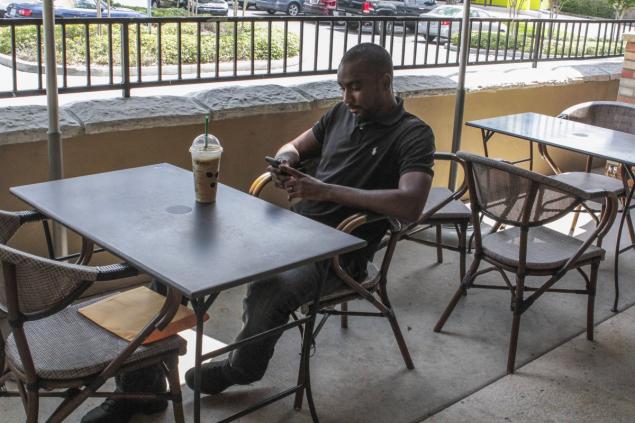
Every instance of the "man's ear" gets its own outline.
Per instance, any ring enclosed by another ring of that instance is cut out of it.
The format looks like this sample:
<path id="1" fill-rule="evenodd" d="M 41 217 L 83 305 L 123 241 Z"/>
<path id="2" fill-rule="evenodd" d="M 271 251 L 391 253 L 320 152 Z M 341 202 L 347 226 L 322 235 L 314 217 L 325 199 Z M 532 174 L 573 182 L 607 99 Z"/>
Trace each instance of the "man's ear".
<path id="1" fill-rule="evenodd" d="M 391 91 L 392 91 L 392 76 L 389 74 L 387 73 L 383 75 L 381 79 L 381 86 L 385 89 Z"/>

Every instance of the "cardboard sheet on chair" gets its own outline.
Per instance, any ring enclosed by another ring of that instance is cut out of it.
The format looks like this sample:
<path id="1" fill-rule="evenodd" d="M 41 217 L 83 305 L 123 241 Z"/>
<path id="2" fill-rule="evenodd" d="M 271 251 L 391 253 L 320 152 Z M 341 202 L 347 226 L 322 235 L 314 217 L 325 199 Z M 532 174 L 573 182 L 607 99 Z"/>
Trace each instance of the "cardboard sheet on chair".
<path id="1" fill-rule="evenodd" d="M 103 328 L 125 340 L 132 341 L 143 329 L 160 311 L 165 301 L 165 297 L 145 287 L 140 287 L 111 296 L 79 309 L 81 314 Z M 196 325 L 196 316 L 192 310 L 180 304 L 176 314 L 170 323 L 162 330 L 154 330 L 142 344 L 148 344 L 165 338 L 192 327 Z M 203 320 L 209 319 L 207 313 Z"/>

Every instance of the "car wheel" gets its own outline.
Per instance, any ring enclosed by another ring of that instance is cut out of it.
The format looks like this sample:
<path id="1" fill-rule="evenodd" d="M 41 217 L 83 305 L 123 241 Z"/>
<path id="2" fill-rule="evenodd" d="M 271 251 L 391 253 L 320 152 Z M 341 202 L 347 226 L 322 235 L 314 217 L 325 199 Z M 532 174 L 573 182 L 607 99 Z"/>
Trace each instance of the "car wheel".
<path id="1" fill-rule="evenodd" d="M 298 3 L 290 3 L 287 9 L 287 14 L 291 16 L 297 16 L 300 12 L 300 7 Z"/>
<path id="2" fill-rule="evenodd" d="M 151 5 L 151 6 L 156 8 L 160 7 L 160 0 L 152 0 Z"/>
<path id="3" fill-rule="evenodd" d="M 393 22 L 391 21 L 386 21 L 385 24 L 386 34 L 392 34 L 393 30 Z M 375 22 L 375 32 L 381 34 L 383 30 L 384 26 L 383 22 L 379 21 Z"/>
<path id="4" fill-rule="evenodd" d="M 422 35 L 423 38 L 426 42 L 430 43 L 434 42 L 434 41 L 436 37 L 431 35 Z"/>
<path id="5" fill-rule="evenodd" d="M 346 24 L 347 22 L 348 26 L 348 29 L 351 31 L 356 31 L 360 29 L 360 27 L 359 22 L 353 21 L 346 21 L 348 22 L 342 21 L 342 23 Z"/>
<path id="6" fill-rule="evenodd" d="M 267 9 L 267 13 L 269 13 L 269 14 L 273 15 L 277 12 L 275 10 L 271 9 Z"/>

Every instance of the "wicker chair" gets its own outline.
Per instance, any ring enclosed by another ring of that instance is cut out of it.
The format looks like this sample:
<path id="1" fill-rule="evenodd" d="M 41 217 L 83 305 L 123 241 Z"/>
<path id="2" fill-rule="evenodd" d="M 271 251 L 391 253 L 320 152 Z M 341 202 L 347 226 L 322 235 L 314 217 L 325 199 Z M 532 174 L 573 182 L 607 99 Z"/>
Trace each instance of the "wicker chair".
<path id="1" fill-rule="evenodd" d="M 574 121 L 623 132 L 635 134 L 635 106 L 627 103 L 612 101 L 593 101 L 572 106 L 561 112 L 557 117 Z M 567 172 L 563 173 L 550 155 L 545 145 L 539 145 L 539 152 L 551 167 L 555 174 L 553 178 L 584 190 L 598 188 L 608 189 L 616 194 L 623 204 L 625 200 L 625 196 L 628 191 L 627 181 L 628 177 L 627 173 L 620 165 L 619 179 L 599 173 L 593 167 L 593 157 L 588 155 L 584 172 Z M 600 219 L 595 215 L 602 213 L 601 205 L 593 201 L 582 203 L 576 210 L 570 229 L 572 235 L 577 224 L 580 211 L 588 212 L 597 223 Z M 619 273 L 616 261 L 614 272 L 615 296 L 613 310 L 617 311 L 619 292 Z M 635 233 L 630 214 L 626 214 L 626 220 L 631 241 L 635 243 Z M 616 245 L 616 257 L 621 246 Z M 588 142 L 594 142 L 591 138 Z"/>
<path id="2" fill-rule="evenodd" d="M 437 263 L 443 263 L 443 249 L 459 252 L 459 282 L 464 278 L 466 267 L 467 243 L 466 239 L 468 227 L 471 220 L 471 210 L 459 200 L 468 189 L 465 180 L 456 191 L 441 187 L 434 187 L 430 190 L 422 216 L 415 227 L 406 233 L 402 238 L 421 244 L 436 247 L 437 251 Z M 453 161 L 463 167 L 462 161 L 457 158 L 455 154 L 437 152 L 434 157 L 436 161 L 440 160 Z M 442 235 L 442 228 L 445 224 L 451 226 L 456 232 L 456 240 L 452 238 L 446 240 Z M 435 232 L 433 237 L 429 236 L 434 227 Z"/>
<path id="3" fill-rule="evenodd" d="M 587 339 L 593 340 L 593 313 L 595 293 L 599 265 L 606 252 L 596 245 L 606 234 L 615 218 L 617 210 L 617 199 L 614 192 L 599 189 L 583 190 L 542 175 L 502 162 L 467 153 L 458 153 L 457 156 L 466 162 L 468 183 L 475 230 L 475 247 L 474 260 L 459 288 L 434 328 L 435 332 L 439 332 L 462 296 L 470 288 L 509 289 L 512 295 L 513 321 L 506 372 L 513 374 L 521 315 L 545 292 L 588 294 L 587 311 Z M 543 225 L 560 218 L 586 200 L 604 201 L 605 212 L 596 228 L 584 242 L 547 228 Z M 586 285 L 584 290 L 552 288 L 569 271 L 575 269 L 583 275 Z M 505 224 L 505 229 L 482 236 L 478 217 L 481 213 L 499 223 Z M 479 285 L 474 283 L 475 277 L 494 270 L 501 274 L 506 285 Z M 544 276 L 548 279 L 540 286 L 525 286 L 526 276 Z M 505 272 L 516 274 L 515 284 L 511 282 Z M 483 261 L 493 265 L 485 269 L 478 270 Z M 587 265 L 591 266 L 590 277 L 581 268 Z M 532 292 L 526 299 L 525 292 Z"/>
<path id="4" fill-rule="evenodd" d="M 348 316 L 362 316 L 383 317 L 388 320 L 407 368 L 413 369 L 414 365 L 387 293 L 387 275 L 397 242 L 408 228 L 397 220 L 381 216 L 362 213 L 358 213 L 344 219 L 336 228 L 349 234 L 364 225 L 388 218 L 390 225 L 387 237 L 384 240 L 385 251 L 380 268 L 370 261 L 367 265 L 367 275 L 365 280 L 359 281 L 350 276 L 340 262 L 340 257 L 336 256 L 332 260 L 334 272 L 345 282 L 346 287 L 326 296 L 322 297 L 318 306 L 318 313 L 323 315 L 314 332 L 315 337 L 323 326 L 327 318 L 332 315 L 339 315 L 341 319 L 341 328 L 348 328 Z M 267 172 L 255 179 L 250 188 L 249 193 L 255 196 L 259 196 L 266 185 L 272 181 L 271 173 Z M 378 312 L 357 312 L 348 310 L 348 302 L 354 300 L 365 300 L 376 308 Z M 295 408 L 299 409 L 302 403 L 303 391 L 296 393 Z M 301 307 L 303 313 L 308 313 L 309 303 Z M 336 305 L 340 305 L 340 310 L 335 309 Z"/>
<path id="5" fill-rule="evenodd" d="M 174 417 L 177 422 L 184 421 L 177 364 L 179 355 L 185 352 L 185 342 L 176 335 L 154 343 L 142 346 L 144 339 L 157 328 L 162 328 L 172 319 L 180 301 L 178 292 L 170 292 L 161 311 L 131 343 L 106 331 L 80 315 L 77 310 L 87 303 L 71 305 L 92 283 L 135 275 L 136 270 L 121 264 L 97 267 L 65 263 L 29 254 L 4 245 L 23 222 L 41 219 L 38 213 L 11 213 L 3 212 L 0 217 L 0 308 L 7 316 L 12 330 L 3 349 L 6 354 L 6 366 L 0 373 L 0 386 L 10 378 L 17 380 L 18 392 L 1 391 L 0 396 L 21 396 L 29 423 L 38 421 L 39 397 L 58 397 L 64 399 L 47 421 L 58 422 L 63 420 L 88 397 L 134 398 L 139 400 L 168 399 L 173 401 Z M 170 392 L 165 394 L 96 392 L 106 380 L 119 373 L 160 363 L 165 370 L 170 386 Z"/>

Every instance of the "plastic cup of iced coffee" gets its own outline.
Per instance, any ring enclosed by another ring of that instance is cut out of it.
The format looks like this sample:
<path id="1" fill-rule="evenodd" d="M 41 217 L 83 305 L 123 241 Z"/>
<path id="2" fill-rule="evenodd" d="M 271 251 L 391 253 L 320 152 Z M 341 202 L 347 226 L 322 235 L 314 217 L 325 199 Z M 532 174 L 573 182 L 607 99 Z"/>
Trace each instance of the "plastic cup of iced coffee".
<path id="1" fill-rule="evenodd" d="M 215 203 L 220 167 L 220 163 L 223 150 L 217 137 L 210 134 L 200 134 L 193 142 L 189 150 L 192 157 L 192 168 L 193 172 L 196 201 L 200 203 Z"/>

